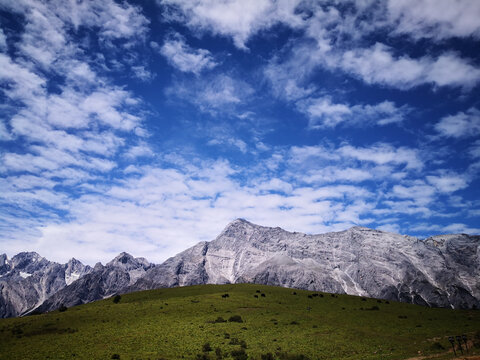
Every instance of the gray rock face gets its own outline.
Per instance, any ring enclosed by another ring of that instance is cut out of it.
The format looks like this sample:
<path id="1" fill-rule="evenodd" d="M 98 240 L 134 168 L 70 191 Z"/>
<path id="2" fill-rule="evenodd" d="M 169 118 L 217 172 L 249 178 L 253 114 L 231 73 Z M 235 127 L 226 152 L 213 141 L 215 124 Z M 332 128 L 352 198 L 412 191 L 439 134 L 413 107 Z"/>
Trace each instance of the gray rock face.
<path id="1" fill-rule="evenodd" d="M 33 251 L 16 254 L 10 261 L 5 255 L 0 255 L 0 318 L 9 317 L 27 314 L 35 309 L 48 298 L 66 286 L 73 279 L 78 278 L 92 270 L 89 266 L 85 266 L 78 261 L 73 259 L 64 265 L 49 261 Z"/>
<path id="2" fill-rule="evenodd" d="M 63 265 L 51 262 L 34 253 L 20 253 L 10 260 L 4 255 L 0 255 L 0 317 L 16 316 L 28 313 L 34 309 L 48 311 L 56 309 L 63 305 L 68 307 L 108 297 L 120 293 L 164 287 L 210 284 L 238 283 L 247 282 L 395 300 L 429 306 L 461 308 L 480 308 L 480 236 L 470 236 L 462 234 L 435 236 L 425 240 L 361 227 L 354 227 L 346 231 L 316 235 L 288 232 L 278 228 L 262 227 L 240 219 L 229 224 L 214 241 L 202 242 L 155 266 L 143 258 L 136 258 L 123 252 L 106 265 L 97 263 L 93 269 L 74 259 Z"/>
<path id="3" fill-rule="evenodd" d="M 109 297 L 116 294 L 125 292 L 126 288 L 131 285 L 146 273 L 145 272 L 155 266 L 149 263 L 145 258 L 135 258 L 129 254 L 123 252 L 104 266 L 99 263 L 97 263 L 92 271 L 84 275 L 69 285 L 61 289 L 46 300 L 38 309 L 42 312 L 54 310 L 63 305 L 69 307 L 90 302 Z"/>
<path id="4" fill-rule="evenodd" d="M 463 308 L 480 307 L 480 236 L 457 235 L 437 236 L 425 240 L 359 227 L 354 227 L 346 231 L 316 235 L 288 232 L 281 229 L 258 226 L 243 220 L 236 220 L 227 226 L 223 232 L 213 241 L 200 243 L 148 271 L 129 290 L 136 290 L 210 283 L 214 284 L 248 282 L 379 298 L 432 306 Z"/>

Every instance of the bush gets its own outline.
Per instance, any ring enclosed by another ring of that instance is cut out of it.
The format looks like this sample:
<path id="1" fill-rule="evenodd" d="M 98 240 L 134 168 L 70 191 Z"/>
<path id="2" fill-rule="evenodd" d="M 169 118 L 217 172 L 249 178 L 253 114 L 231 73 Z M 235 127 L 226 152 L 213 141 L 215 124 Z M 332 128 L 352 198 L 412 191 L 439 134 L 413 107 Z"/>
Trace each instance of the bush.
<path id="1" fill-rule="evenodd" d="M 372 308 L 367 308 L 364 310 L 377 311 L 381 309 L 379 307 L 375 305 L 375 306 L 370 307 Z"/>
<path id="2" fill-rule="evenodd" d="M 116 304 L 120 302 L 121 298 L 121 297 L 120 295 L 116 295 L 113 299 L 113 303 L 114 303 Z"/>
<path id="3" fill-rule="evenodd" d="M 120 359 L 120 355 L 118 354 L 113 354 L 111 357 L 111 359 Z"/>
<path id="4" fill-rule="evenodd" d="M 263 293 L 262 292 L 261 297 L 265 297 L 267 296 Z"/>
<path id="5" fill-rule="evenodd" d="M 227 321 L 223 318 L 224 317 L 219 316 L 215 321 L 214 319 L 214 323 L 223 323 Z"/>
<path id="6" fill-rule="evenodd" d="M 207 354 L 203 353 L 201 354 L 197 354 L 195 359 L 198 360 L 210 360 L 210 356 Z"/>
<path id="7" fill-rule="evenodd" d="M 230 322 L 244 323 L 243 322 L 243 321 L 240 315 L 235 315 L 231 316 L 228 320 Z"/>
<path id="8" fill-rule="evenodd" d="M 273 354 L 271 353 L 265 353 L 267 354 L 262 354 L 261 356 L 261 360 L 275 360 Z"/>
<path id="9" fill-rule="evenodd" d="M 203 345 L 202 349 L 204 352 L 208 352 L 212 351 L 212 350 L 211 346 L 209 342 L 207 342 Z"/>
<path id="10" fill-rule="evenodd" d="M 61 305 L 58 310 L 60 311 L 58 312 L 65 312 L 68 308 L 63 304 L 61 304 Z"/>
<path id="11" fill-rule="evenodd" d="M 296 321 L 293 321 L 289 324 L 292 325 L 298 325 L 300 324 Z"/>
<path id="12" fill-rule="evenodd" d="M 221 348 L 218 347 L 215 349 L 216 359 L 219 360 L 223 359 L 223 354 Z"/>
<path id="13" fill-rule="evenodd" d="M 302 354 L 291 354 L 285 353 L 281 352 L 283 353 L 277 353 L 277 355 L 278 359 L 283 360 L 308 360 L 310 359 L 306 356 Z"/>
<path id="14" fill-rule="evenodd" d="M 436 342 L 432 344 L 431 347 L 432 350 L 445 350 L 445 347 L 441 344 L 438 342 Z"/>
<path id="15" fill-rule="evenodd" d="M 241 350 L 235 350 L 231 351 L 231 355 L 233 359 L 238 360 L 246 360 L 248 359 L 248 355 L 246 353 L 244 349 L 239 349 Z"/>

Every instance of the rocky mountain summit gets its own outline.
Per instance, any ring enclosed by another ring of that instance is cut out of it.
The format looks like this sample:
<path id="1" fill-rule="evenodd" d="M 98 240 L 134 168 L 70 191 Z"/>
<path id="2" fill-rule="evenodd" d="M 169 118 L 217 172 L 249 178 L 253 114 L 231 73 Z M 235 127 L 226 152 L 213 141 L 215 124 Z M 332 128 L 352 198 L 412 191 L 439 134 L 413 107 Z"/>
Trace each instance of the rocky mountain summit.
<path id="1" fill-rule="evenodd" d="M 215 240 L 198 244 L 150 270 L 129 289 L 136 290 L 210 283 L 216 284 L 246 282 L 372 297 L 406 302 L 429 306 L 467 308 L 480 307 L 480 236 L 458 235 L 435 236 L 425 240 L 361 227 L 354 227 L 345 231 L 316 235 L 311 235 L 255 225 L 241 218 L 229 224 Z"/>
<path id="2" fill-rule="evenodd" d="M 205 284 L 241 283 L 245 282 L 281 286 L 394 300 L 428 306 L 460 308 L 480 308 L 480 236 L 471 236 L 463 234 L 435 236 L 424 240 L 362 227 L 354 227 L 344 231 L 315 235 L 311 235 L 256 225 L 242 219 L 237 219 L 228 225 L 217 238 L 209 242 L 201 242 L 158 265 L 150 264 L 145 258 L 136 258 L 124 252 L 104 266 L 98 262 L 93 269 L 74 259 L 63 265 L 51 262 L 34 253 L 21 253 L 10 259 L 0 254 L 0 318 L 25 314 L 35 309 L 39 311 L 51 311 L 63 305 L 68 307 L 108 297 L 116 294 L 156 288 Z"/>

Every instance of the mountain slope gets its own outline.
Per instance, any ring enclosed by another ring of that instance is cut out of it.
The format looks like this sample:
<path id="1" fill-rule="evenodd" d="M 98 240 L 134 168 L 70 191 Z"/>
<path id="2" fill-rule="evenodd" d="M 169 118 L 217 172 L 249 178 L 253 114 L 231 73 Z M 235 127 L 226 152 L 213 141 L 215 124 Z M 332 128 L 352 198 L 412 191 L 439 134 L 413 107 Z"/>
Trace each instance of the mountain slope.
<path id="1" fill-rule="evenodd" d="M 409 304 L 343 295 L 332 296 L 323 293 L 253 284 L 206 285 L 153 290 L 122 295 L 118 302 L 107 299 L 69 309 L 65 311 L 12 319 L 0 319 L 0 359 L 12 360 L 63 359 L 242 359 L 259 360 L 263 359 L 394 360 L 416 358 L 437 360 L 453 358 L 448 337 L 454 334 L 466 334 L 470 356 L 480 353 L 480 311 L 420 307 Z M 237 321 L 228 321 L 233 317 L 237 317 Z M 455 350 L 460 355 L 458 343 Z"/>
<path id="2" fill-rule="evenodd" d="M 247 282 L 372 297 L 431 306 L 469 308 L 480 306 L 480 265 L 479 254 L 480 236 L 454 235 L 432 237 L 424 241 L 411 237 L 359 227 L 355 227 L 345 231 L 318 235 L 288 232 L 279 228 L 272 228 L 255 225 L 239 218 L 228 225 L 214 241 L 200 243 L 150 270 L 131 287 L 129 291 L 166 287 L 202 284 L 218 284 Z"/>

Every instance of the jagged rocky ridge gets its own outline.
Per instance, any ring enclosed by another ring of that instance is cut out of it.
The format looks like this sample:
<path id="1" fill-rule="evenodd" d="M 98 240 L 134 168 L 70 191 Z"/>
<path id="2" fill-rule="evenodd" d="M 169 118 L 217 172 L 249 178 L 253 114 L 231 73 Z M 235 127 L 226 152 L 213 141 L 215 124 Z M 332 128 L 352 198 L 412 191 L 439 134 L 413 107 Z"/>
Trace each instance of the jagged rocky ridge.
<path id="1" fill-rule="evenodd" d="M 202 242 L 156 266 L 141 258 L 135 258 L 123 252 L 105 266 L 98 263 L 94 268 L 86 267 L 74 259 L 64 265 L 49 262 L 35 253 L 22 253 L 9 260 L 4 255 L 0 255 L 0 318 L 24 314 L 33 310 L 48 311 L 56 309 L 61 305 L 72 306 L 108 297 L 115 294 L 156 288 L 202 284 L 215 284 L 248 282 L 395 300 L 429 306 L 468 308 L 480 308 L 480 236 L 471 236 L 463 234 L 435 236 L 425 240 L 361 227 L 354 227 L 346 231 L 315 235 L 288 232 L 281 229 L 259 226 L 239 218 L 228 225 L 216 239 L 209 242 Z"/>
<path id="2" fill-rule="evenodd" d="M 0 318 L 9 317 L 27 314 L 40 305 L 47 299 L 77 279 L 92 271 L 91 267 L 83 264 L 77 260 L 73 258 L 66 264 L 60 264 L 51 262 L 34 252 L 23 252 L 14 256 L 10 261 L 5 254 L 0 255 Z"/>
<path id="3" fill-rule="evenodd" d="M 480 236 L 456 235 L 435 236 L 425 240 L 361 227 L 354 227 L 346 231 L 315 235 L 288 232 L 278 228 L 262 227 L 240 219 L 233 222 L 213 241 L 200 243 L 150 270 L 127 290 L 131 291 L 156 288 L 210 283 L 214 284 L 247 282 L 372 297 L 432 306 L 462 308 L 480 307 L 480 261 L 479 256 Z"/>
<path id="4" fill-rule="evenodd" d="M 118 293 L 122 293 L 139 278 L 145 275 L 146 271 L 156 266 L 149 263 L 145 258 L 135 258 L 129 254 L 123 252 L 104 266 L 99 263 L 96 264 L 92 272 L 85 275 L 70 285 L 60 290 L 44 302 L 37 310 L 41 312 L 53 310 L 58 308 L 63 305 L 68 307 L 86 303 L 109 297 Z"/>

